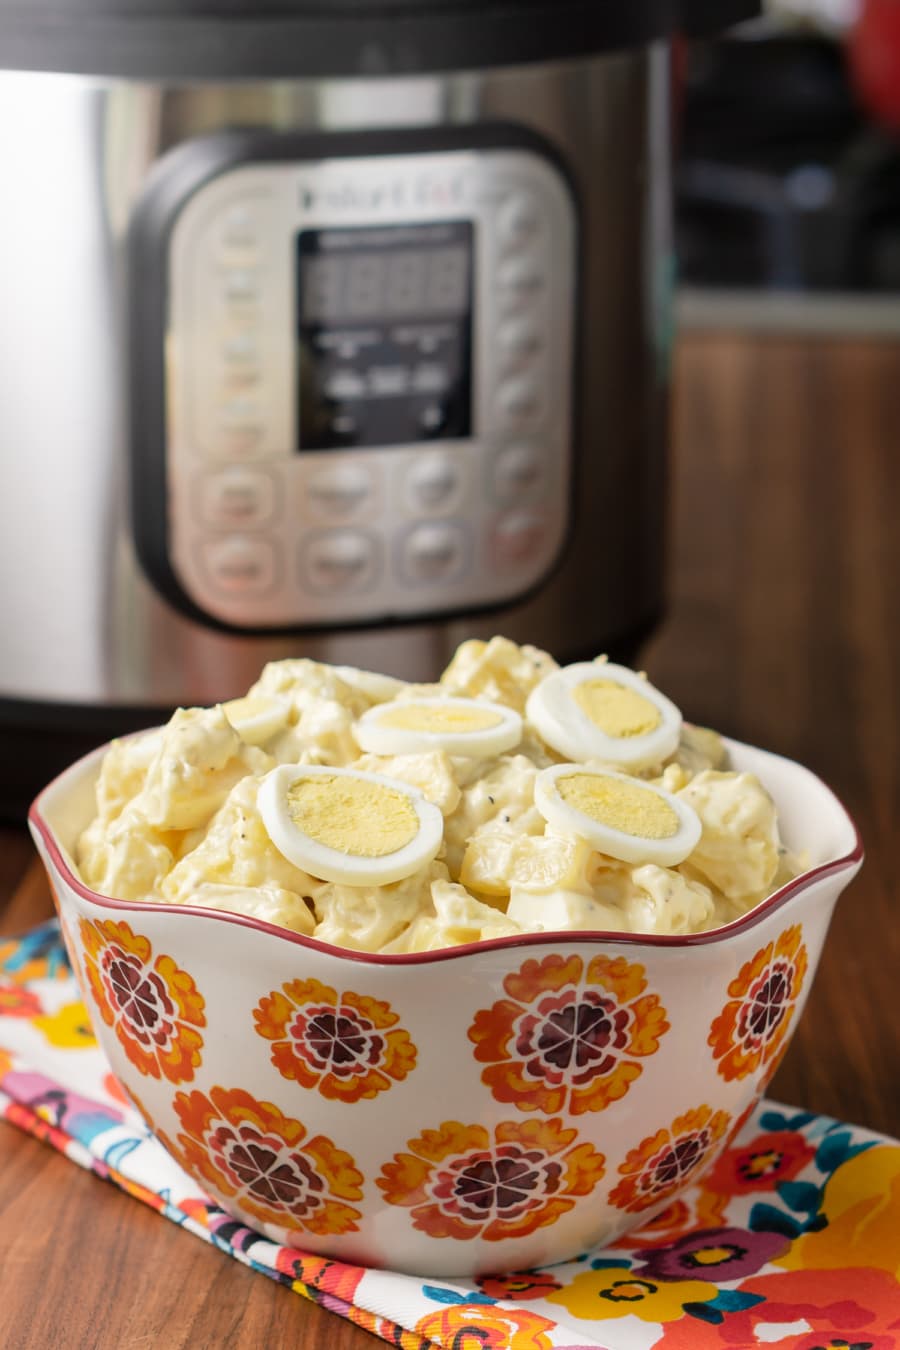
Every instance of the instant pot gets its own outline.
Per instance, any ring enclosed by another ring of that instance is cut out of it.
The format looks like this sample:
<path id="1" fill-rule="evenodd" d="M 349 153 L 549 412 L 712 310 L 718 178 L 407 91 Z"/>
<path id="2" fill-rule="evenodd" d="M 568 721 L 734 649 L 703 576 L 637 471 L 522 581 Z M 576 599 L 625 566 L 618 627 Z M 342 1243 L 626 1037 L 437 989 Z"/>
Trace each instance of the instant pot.
<path id="1" fill-rule="evenodd" d="M 76 752 L 121 730 L 158 720 L 175 704 L 212 702 L 242 692 L 267 660 L 296 655 L 432 679 L 463 637 L 500 632 L 568 657 L 634 651 L 661 611 L 665 409 L 670 331 L 669 39 L 673 32 L 718 28 L 756 11 L 752 0 L 214 0 L 0 0 L 0 172 L 5 192 L 0 227 L 2 493 L 0 497 L 0 729 L 8 810 Z"/>

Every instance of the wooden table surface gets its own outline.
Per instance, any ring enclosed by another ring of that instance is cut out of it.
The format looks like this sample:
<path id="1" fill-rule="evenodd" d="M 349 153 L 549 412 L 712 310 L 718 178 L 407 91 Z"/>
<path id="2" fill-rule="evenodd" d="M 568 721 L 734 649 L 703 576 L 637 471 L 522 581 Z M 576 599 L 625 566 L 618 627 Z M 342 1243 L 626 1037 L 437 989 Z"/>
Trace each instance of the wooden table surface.
<path id="1" fill-rule="evenodd" d="M 644 654 L 652 676 L 695 720 L 806 762 L 835 788 L 858 820 L 868 855 L 862 874 L 840 903 L 806 1013 L 771 1092 L 782 1100 L 900 1136 L 900 1020 L 894 1000 L 900 969 L 900 724 L 900 343 L 709 334 L 682 339 L 676 365 L 671 602 L 666 624 Z M 371 1337 L 191 1238 L 146 1208 L 5 1123 L 0 1123 L 0 1344 L 7 1350 L 242 1346 L 360 1348 L 376 1344 Z M 22 931 L 51 912 L 49 896 L 24 833 L 0 831 L 0 934 Z"/>

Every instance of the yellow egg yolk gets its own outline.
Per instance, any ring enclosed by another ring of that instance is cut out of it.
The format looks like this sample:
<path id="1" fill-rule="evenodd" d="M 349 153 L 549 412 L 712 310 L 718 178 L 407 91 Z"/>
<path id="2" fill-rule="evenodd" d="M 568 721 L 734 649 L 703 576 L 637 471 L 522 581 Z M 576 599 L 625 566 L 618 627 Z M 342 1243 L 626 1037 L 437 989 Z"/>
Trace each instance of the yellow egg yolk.
<path id="1" fill-rule="evenodd" d="M 610 680 L 598 679 L 585 681 L 575 686 L 572 695 L 577 705 L 593 724 L 609 737 L 624 738 L 646 735 L 656 729 L 661 721 L 660 712 L 651 701 L 634 690 Z"/>
<path id="2" fill-rule="evenodd" d="M 414 839 L 419 829 L 419 818 L 409 798 L 399 790 L 360 779 L 334 775 L 301 779 L 288 790 L 286 798 L 289 813 L 294 824 L 313 840 L 331 849 L 356 857 L 384 857 L 404 847 Z"/>
<path id="3" fill-rule="evenodd" d="M 678 816 L 669 804 L 650 788 L 598 775 L 575 774 L 558 778 L 556 784 L 560 798 L 568 805 L 598 823 L 632 836 L 648 839 L 665 839 L 673 837 L 679 829 Z"/>
<path id="4" fill-rule="evenodd" d="M 454 704 L 445 707 L 433 706 L 400 705 L 385 711 L 377 720 L 380 726 L 402 730 L 430 733 L 464 733 L 481 731 L 498 726 L 502 721 L 502 715 L 490 709 L 478 707 L 466 708 Z"/>

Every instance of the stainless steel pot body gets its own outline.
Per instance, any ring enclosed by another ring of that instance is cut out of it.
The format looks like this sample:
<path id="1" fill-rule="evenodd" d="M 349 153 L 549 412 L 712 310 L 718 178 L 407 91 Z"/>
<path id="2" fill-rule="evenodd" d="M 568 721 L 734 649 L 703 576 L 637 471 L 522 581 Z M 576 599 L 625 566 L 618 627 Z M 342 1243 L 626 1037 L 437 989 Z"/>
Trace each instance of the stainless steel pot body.
<path id="1" fill-rule="evenodd" d="M 168 85 L 40 73 L 0 73 L 0 167 L 5 205 L 0 220 L 0 436 L 3 488 L 0 498 L 0 703 L 7 716 L 19 706 L 75 709 L 156 708 L 224 699 L 246 688 L 265 661 L 293 655 L 380 669 L 415 679 L 432 678 L 462 638 L 499 632 L 545 646 L 563 658 L 630 646 L 652 626 L 662 604 L 664 467 L 670 273 L 667 52 L 662 46 L 589 60 L 416 78 Z M 576 189 L 580 221 L 573 513 L 567 549 L 553 576 L 524 602 L 486 614 L 341 631 L 252 636 L 223 632 L 180 613 L 148 583 L 136 558 L 127 503 L 129 456 L 125 243 L 132 213 L 157 160 L 186 141 L 238 125 L 283 132 L 340 131 L 378 127 L 475 127 L 487 122 L 514 123 L 537 133 L 558 152 Z"/>

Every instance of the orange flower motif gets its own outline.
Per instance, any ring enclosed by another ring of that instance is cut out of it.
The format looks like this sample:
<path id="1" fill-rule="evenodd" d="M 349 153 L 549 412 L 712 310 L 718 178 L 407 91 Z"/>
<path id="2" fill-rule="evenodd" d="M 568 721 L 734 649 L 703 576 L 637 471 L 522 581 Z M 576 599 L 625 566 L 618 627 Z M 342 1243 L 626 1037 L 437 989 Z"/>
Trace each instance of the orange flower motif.
<path id="1" fill-rule="evenodd" d="M 610 1193 L 610 1203 L 629 1212 L 638 1212 L 660 1203 L 677 1192 L 711 1159 L 720 1141 L 727 1137 L 731 1119 L 724 1111 L 713 1112 L 709 1106 L 703 1105 L 675 1119 L 670 1127 L 659 1130 L 630 1152 L 618 1169 L 623 1178 Z"/>
<path id="2" fill-rule="evenodd" d="M 407 1076 L 416 1065 L 416 1048 L 406 1031 L 396 1025 L 399 1019 L 387 1003 L 349 991 L 342 994 L 314 979 L 291 981 L 262 999 L 254 1012 L 257 1034 L 273 1043 L 271 1060 L 282 1076 L 321 1093 L 326 1098 L 351 1102 L 373 1098 Z"/>
<path id="3" fill-rule="evenodd" d="M 708 1038 L 721 1076 L 729 1081 L 746 1077 L 762 1065 L 769 1079 L 776 1069 L 805 979 L 808 963 L 806 950 L 801 940 L 803 929 L 798 925 L 784 931 L 775 943 L 769 943 L 741 968 L 740 974 L 727 986 L 730 1000 L 712 1023 Z"/>
<path id="4" fill-rule="evenodd" d="M 477 1304 L 455 1304 L 430 1313 L 417 1322 L 415 1330 L 422 1337 L 438 1346 L 452 1346 L 454 1350 L 550 1350 L 551 1342 L 547 1334 L 557 1326 L 554 1322 L 527 1310 L 521 1309 L 514 1310 Z"/>
<path id="5" fill-rule="evenodd" d="M 274 1104 L 258 1101 L 243 1090 L 214 1086 L 208 1096 L 198 1091 L 177 1093 L 173 1104 L 185 1131 L 174 1144 L 161 1130 L 158 1137 L 186 1171 L 201 1179 L 216 1198 L 237 1201 L 243 1211 L 286 1230 L 289 1245 L 293 1234 L 308 1232 L 321 1236 L 358 1231 L 359 1210 L 345 1202 L 361 1199 L 363 1178 L 350 1155 L 321 1135 L 307 1139 L 304 1125 L 283 1115 Z"/>
<path id="6" fill-rule="evenodd" d="M 557 1119 L 548 1121 L 503 1122 L 495 1127 L 492 1136 L 483 1126 L 448 1122 L 409 1141 L 410 1154 L 399 1154 L 383 1166 L 377 1184 L 390 1203 L 411 1208 L 414 1227 L 436 1238 L 447 1237 L 466 1240 L 477 1237 L 490 1241 L 524 1236 L 551 1224 L 573 1207 L 576 1197 L 589 1195 L 603 1176 L 605 1160 L 589 1143 L 577 1143 L 577 1132 Z"/>
<path id="7" fill-rule="evenodd" d="M 481 1077 L 498 1101 L 549 1114 L 567 1110 L 576 1115 L 605 1109 L 610 1103 L 623 1097 L 643 1069 L 636 1059 L 654 1054 L 669 1025 L 657 995 L 646 993 L 645 968 L 624 958 L 596 957 L 586 965 L 580 957 L 552 955 L 540 961 L 531 959 L 503 982 L 508 997 L 477 1013 L 468 1035 L 476 1046 L 475 1059 L 488 1065 Z"/>
<path id="8" fill-rule="evenodd" d="M 155 958 L 149 939 L 133 932 L 127 923 L 108 920 L 92 922 L 82 919 L 80 925 L 86 976 L 93 999 L 105 1024 L 112 1027 L 128 1058 L 143 1075 L 158 1079 L 163 1076 L 173 1084 L 190 1081 L 201 1061 L 202 1037 L 198 1029 L 205 1027 L 204 1002 L 190 974 L 178 968 L 170 956 L 160 955 Z"/>

